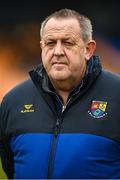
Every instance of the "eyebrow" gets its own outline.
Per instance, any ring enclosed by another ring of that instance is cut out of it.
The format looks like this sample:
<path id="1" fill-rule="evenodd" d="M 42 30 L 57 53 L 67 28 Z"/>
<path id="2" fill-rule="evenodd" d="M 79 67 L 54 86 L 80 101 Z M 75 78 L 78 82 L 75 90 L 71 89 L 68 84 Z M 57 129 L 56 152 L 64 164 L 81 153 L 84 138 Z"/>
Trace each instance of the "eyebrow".
<path id="1" fill-rule="evenodd" d="M 56 38 L 52 36 L 53 37 L 49 36 L 51 37 L 46 37 L 42 40 L 47 41 L 48 40 L 52 41 L 56 41 L 57 39 Z M 62 40 L 74 40 L 74 38 L 73 38 L 69 36 L 67 37 L 62 38 Z"/>

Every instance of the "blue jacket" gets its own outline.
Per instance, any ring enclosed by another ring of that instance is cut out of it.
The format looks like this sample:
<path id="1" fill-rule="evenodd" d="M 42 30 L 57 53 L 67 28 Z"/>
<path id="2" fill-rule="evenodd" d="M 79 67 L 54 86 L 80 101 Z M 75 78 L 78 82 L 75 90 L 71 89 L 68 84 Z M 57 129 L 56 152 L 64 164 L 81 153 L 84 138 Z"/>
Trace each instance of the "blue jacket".
<path id="1" fill-rule="evenodd" d="M 19 85 L 13 89 L 5 96 L 1 105 L 0 114 L 0 148 L 3 168 L 9 178 L 22 179 L 46 179 L 48 178 L 55 179 L 111 179 L 120 178 L 120 113 L 119 115 L 120 107 L 120 76 L 111 73 L 101 69 L 100 63 L 98 57 L 93 56 L 88 64 L 88 71 L 79 86 L 74 89 L 71 93 L 66 107 L 63 106 L 61 98 L 56 94 L 42 65 L 40 65 L 37 69 L 30 72 L 30 79 Z"/>

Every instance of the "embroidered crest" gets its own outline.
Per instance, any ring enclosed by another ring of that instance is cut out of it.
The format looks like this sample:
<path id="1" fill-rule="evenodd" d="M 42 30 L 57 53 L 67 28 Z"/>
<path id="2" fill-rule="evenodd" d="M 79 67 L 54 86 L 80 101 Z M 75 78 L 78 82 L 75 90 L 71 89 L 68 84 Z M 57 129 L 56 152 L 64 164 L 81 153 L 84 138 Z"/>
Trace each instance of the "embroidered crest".
<path id="1" fill-rule="evenodd" d="M 94 101 L 96 100 L 92 101 L 91 107 L 89 111 L 88 112 L 92 117 L 96 118 L 100 118 L 104 117 L 107 113 L 106 112 L 107 102 L 105 101 Z"/>

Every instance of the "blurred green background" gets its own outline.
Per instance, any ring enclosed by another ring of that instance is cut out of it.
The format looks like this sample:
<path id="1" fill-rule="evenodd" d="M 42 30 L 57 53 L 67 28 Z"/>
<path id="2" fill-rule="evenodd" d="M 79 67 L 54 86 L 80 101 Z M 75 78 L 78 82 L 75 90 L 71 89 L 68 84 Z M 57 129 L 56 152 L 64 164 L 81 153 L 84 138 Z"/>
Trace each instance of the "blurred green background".
<path id="1" fill-rule="evenodd" d="M 7 179 L 6 175 L 5 174 L 2 169 L 1 162 L 1 158 L 0 160 L 0 179 Z"/>

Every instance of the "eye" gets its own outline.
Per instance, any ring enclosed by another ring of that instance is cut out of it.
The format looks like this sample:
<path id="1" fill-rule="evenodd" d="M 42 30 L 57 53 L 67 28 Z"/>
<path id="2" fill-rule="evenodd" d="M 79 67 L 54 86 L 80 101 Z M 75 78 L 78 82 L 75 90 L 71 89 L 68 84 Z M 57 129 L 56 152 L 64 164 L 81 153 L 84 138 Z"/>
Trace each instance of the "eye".
<path id="1" fill-rule="evenodd" d="M 64 41 L 64 43 L 63 41 L 64 45 L 69 46 L 73 46 L 75 43 L 71 41 Z"/>
<path id="2" fill-rule="evenodd" d="M 56 42 L 54 41 L 46 41 L 45 44 L 47 46 L 54 46 Z"/>

